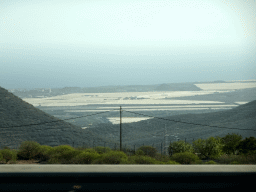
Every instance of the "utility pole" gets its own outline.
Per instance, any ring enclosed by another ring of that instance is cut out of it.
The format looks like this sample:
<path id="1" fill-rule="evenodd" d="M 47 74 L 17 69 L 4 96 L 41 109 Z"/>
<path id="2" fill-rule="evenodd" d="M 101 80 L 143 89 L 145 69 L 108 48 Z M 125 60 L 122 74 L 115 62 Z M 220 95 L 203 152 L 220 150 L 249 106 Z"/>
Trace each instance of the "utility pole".
<path id="1" fill-rule="evenodd" d="M 121 135 L 122 137 L 121 132 L 121 126 L 122 122 L 121 113 L 121 105 L 120 108 L 120 151 L 122 151 L 122 138 Z"/>

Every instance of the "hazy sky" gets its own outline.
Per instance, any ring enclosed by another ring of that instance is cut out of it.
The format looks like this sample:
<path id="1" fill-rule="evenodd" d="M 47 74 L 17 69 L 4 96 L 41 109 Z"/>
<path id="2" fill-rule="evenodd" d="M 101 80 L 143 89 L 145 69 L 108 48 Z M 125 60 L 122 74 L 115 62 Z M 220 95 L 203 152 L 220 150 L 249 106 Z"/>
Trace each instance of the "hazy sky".
<path id="1" fill-rule="evenodd" d="M 115 85 L 140 85 L 185 82 L 224 80 L 241 80 L 256 79 L 256 0 L 120 0 L 78 0 L 74 1 L 66 0 L 0 0 L 0 86 L 8 89 L 15 88 L 36 88 L 75 87 L 85 87 Z"/>

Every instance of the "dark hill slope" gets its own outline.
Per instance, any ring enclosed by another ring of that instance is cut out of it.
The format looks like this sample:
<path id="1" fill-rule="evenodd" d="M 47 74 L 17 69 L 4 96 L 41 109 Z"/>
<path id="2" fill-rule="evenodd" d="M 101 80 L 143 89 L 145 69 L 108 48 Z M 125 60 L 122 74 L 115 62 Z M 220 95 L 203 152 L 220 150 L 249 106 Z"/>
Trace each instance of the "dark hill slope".
<path id="1" fill-rule="evenodd" d="M 132 148 L 136 143 L 136 147 L 143 145 L 153 145 L 160 150 L 161 142 L 164 141 L 165 124 L 169 135 L 168 142 L 177 141 L 178 137 L 181 140 L 185 140 L 190 143 L 200 138 L 206 139 L 212 136 L 214 137 L 218 136 L 222 137 L 230 133 L 230 134 L 235 133 L 241 135 L 244 139 L 251 136 L 256 137 L 256 100 L 229 110 L 217 112 L 200 114 L 191 114 L 177 115 L 163 118 L 168 120 L 159 119 L 155 118 L 134 123 L 122 124 L 122 137 L 123 145 L 131 146 Z M 101 124 L 90 129 L 84 130 L 85 132 L 90 130 L 99 135 L 104 135 L 106 140 L 111 138 L 119 143 L 120 125 L 114 125 L 110 124 Z M 187 123 L 200 124 L 214 126 L 218 126 L 219 128 L 181 123 L 173 121 L 189 122 Z M 222 128 L 220 127 L 226 127 L 230 129 Z M 231 129 L 232 128 L 239 128 L 237 129 Z M 251 129 L 253 130 L 246 130 Z"/>
<path id="2" fill-rule="evenodd" d="M 75 147 L 80 146 L 89 138 L 94 136 L 90 133 L 84 133 L 81 128 L 82 127 L 75 126 L 69 123 L 54 117 L 36 108 L 32 105 L 24 101 L 13 94 L 4 89 L 0 87 L 0 148 L 7 146 L 11 148 L 18 148 L 23 141 L 35 141 L 43 145 L 57 146 L 60 145 L 68 145 L 73 146 L 73 141 Z M 53 121 L 59 121 L 45 124 L 28 126 L 23 126 L 21 125 L 38 124 L 48 122 Z M 19 126 L 21 127 L 14 127 Z"/>

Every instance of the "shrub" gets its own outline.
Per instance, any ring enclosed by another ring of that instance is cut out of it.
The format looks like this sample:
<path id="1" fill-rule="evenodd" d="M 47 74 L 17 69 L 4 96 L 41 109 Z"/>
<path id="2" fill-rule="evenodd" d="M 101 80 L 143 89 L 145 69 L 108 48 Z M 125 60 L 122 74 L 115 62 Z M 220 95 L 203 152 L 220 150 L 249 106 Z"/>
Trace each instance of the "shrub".
<path id="1" fill-rule="evenodd" d="M 180 164 L 180 163 L 170 160 L 165 163 L 166 164 Z"/>
<path id="2" fill-rule="evenodd" d="M 256 162 L 256 155 L 254 154 L 245 154 L 247 155 L 243 155 L 237 156 L 240 158 L 237 158 L 238 162 L 240 162 L 242 164 L 255 164 Z"/>
<path id="3" fill-rule="evenodd" d="M 6 163 L 6 160 L 4 159 L 2 154 L 0 152 L 0 162 Z"/>
<path id="4" fill-rule="evenodd" d="M 10 159 L 9 164 L 16 164 L 16 160 L 11 160 Z"/>
<path id="5" fill-rule="evenodd" d="M 229 164 L 241 164 L 237 161 L 234 161 Z"/>
<path id="6" fill-rule="evenodd" d="M 111 151 L 112 150 L 108 147 L 97 146 L 96 148 L 95 146 L 95 151 L 100 154 L 107 153 Z"/>
<path id="7" fill-rule="evenodd" d="M 140 149 L 136 151 L 135 154 L 135 155 L 139 156 L 138 155 L 144 156 L 146 154 Z"/>
<path id="8" fill-rule="evenodd" d="M 59 145 L 61 146 L 56 146 L 52 148 L 55 154 L 56 153 L 61 153 L 65 151 L 67 151 L 76 150 L 74 148 L 68 145 Z"/>
<path id="9" fill-rule="evenodd" d="M 45 145 L 41 145 L 39 151 L 39 152 L 35 157 L 35 159 L 39 159 L 45 161 L 45 160 L 49 160 L 50 158 L 50 153 L 51 153 L 50 151 L 54 149 L 50 146 Z"/>
<path id="10" fill-rule="evenodd" d="M 164 162 L 155 160 L 155 164 L 167 164 L 167 162 Z"/>
<path id="11" fill-rule="evenodd" d="M 2 153 L 3 159 L 4 159 L 6 163 L 11 160 L 16 161 L 17 157 L 17 156 L 16 152 L 12 151 L 8 149 L 2 149 L 4 150 L 0 150 L 1 155 Z"/>
<path id="12" fill-rule="evenodd" d="M 156 164 L 157 162 L 156 160 L 148 156 L 131 156 L 129 160 L 130 160 L 131 164 Z"/>
<path id="13" fill-rule="evenodd" d="M 193 143 L 194 152 L 199 153 L 199 158 L 204 159 L 202 158 L 210 159 L 214 159 L 220 157 L 220 156 L 225 153 L 222 150 L 224 144 L 222 143 L 220 138 L 209 137 L 209 138 L 205 140 L 201 139 L 198 139 L 195 141 Z"/>
<path id="14" fill-rule="evenodd" d="M 197 160 L 191 164 L 203 164 L 203 161 L 199 159 L 200 160 Z"/>
<path id="15" fill-rule="evenodd" d="M 47 162 L 47 164 L 61 164 L 61 162 L 58 158 L 54 157 L 50 158 Z"/>
<path id="16" fill-rule="evenodd" d="M 240 144 L 236 146 L 236 149 L 240 152 L 238 153 L 246 154 L 250 153 L 251 154 L 256 152 L 256 138 L 252 137 L 247 138 L 247 137 L 239 143 Z"/>
<path id="17" fill-rule="evenodd" d="M 128 159 L 127 155 L 124 152 L 120 151 L 111 151 L 108 153 L 104 153 L 100 158 L 93 161 L 92 164 L 122 164 L 124 163 L 125 165 Z"/>
<path id="18" fill-rule="evenodd" d="M 131 156 L 135 154 L 135 153 L 134 149 L 132 149 L 128 147 L 126 148 L 122 148 L 122 151 L 128 155 L 126 156 Z"/>
<path id="19" fill-rule="evenodd" d="M 88 148 L 88 149 L 81 150 L 84 152 L 97 153 L 98 153 L 96 150 L 92 148 Z"/>
<path id="20" fill-rule="evenodd" d="M 154 157 L 153 158 L 155 157 L 157 153 L 157 149 L 155 147 L 149 146 L 142 146 L 138 148 L 138 150 L 142 150 L 144 153 L 146 155 L 150 157 Z"/>
<path id="21" fill-rule="evenodd" d="M 100 154 L 97 153 L 83 152 L 79 154 L 71 159 L 72 164 L 91 164 L 92 162 L 100 157 Z"/>
<path id="22" fill-rule="evenodd" d="M 218 164 L 214 161 L 211 160 L 205 163 L 206 164 Z"/>
<path id="23" fill-rule="evenodd" d="M 170 159 L 177 162 L 181 164 L 191 164 L 196 161 L 199 160 L 199 157 L 196 155 L 192 153 L 188 152 L 184 152 L 182 153 L 177 153 L 171 156 Z"/>
<path id="24" fill-rule="evenodd" d="M 75 149 L 77 150 L 83 150 L 89 148 L 89 146 L 87 145 L 82 145 L 84 146 L 80 146 Z"/>
<path id="25" fill-rule="evenodd" d="M 51 158 L 56 158 L 63 163 L 67 163 L 74 157 L 81 153 L 82 153 L 82 151 L 76 150 L 72 147 L 67 145 L 63 145 L 61 146 L 57 146 L 53 148 L 54 149 L 48 151 L 48 156 L 49 154 Z"/>
<path id="26" fill-rule="evenodd" d="M 9 150 L 11 149 L 7 146 L 5 146 L 1 149 L 9 149 Z"/>
<path id="27" fill-rule="evenodd" d="M 23 142 L 19 148 L 19 150 L 17 154 L 18 159 L 30 160 L 34 158 L 35 156 L 39 154 L 40 146 L 40 144 L 34 141 L 26 141 L 24 142 Z"/>
<path id="28" fill-rule="evenodd" d="M 179 140 L 181 141 L 177 141 L 170 143 L 170 144 L 168 148 L 169 155 L 171 156 L 171 152 L 172 154 L 186 152 L 192 152 L 190 153 L 194 152 L 194 150 L 191 144 L 187 143 L 184 142 L 186 141 Z"/>
<path id="29" fill-rule="evenodd" d="M 221 139 L 221 141 L 224 145 L 222 147 L 222 151 L 227 154 L 229 155 L 232 154 L 234 155 L 237 154 L 237 149 L 236 149 L 240 142 L 241 142 L 242 138 L 242 136 L 237 134 L 232 133 L 231 135 L 228 133 L 229 134 L 224 137 L 217 137 Z"/>
<path id="30" fill-rule="evenodd" d="M 221 164 L 229 164 L 234 161 L 241 162 L 242 162 L 243 157 L 238 155 L 231 155 L 233 154 L 229 155 L 225 154 L 223 155 L 216 160 Z"/>
<path id="31" fill-rule="evenodd" d="M 166 162 L 170 161 L 170 156 L 164 155 L 162 155 L 158 153 L 155 157 L 156 160 L 159 161 Z"/>
<path id="32" fill-rule="evenodd" d="M 256 155 L 256 150 L 252 150 L 254 151 L 251 150 L 250 151 L 244 152 L 240 151 L 239 153 L 238 151 L 238 155 L 243 156 Z"/>

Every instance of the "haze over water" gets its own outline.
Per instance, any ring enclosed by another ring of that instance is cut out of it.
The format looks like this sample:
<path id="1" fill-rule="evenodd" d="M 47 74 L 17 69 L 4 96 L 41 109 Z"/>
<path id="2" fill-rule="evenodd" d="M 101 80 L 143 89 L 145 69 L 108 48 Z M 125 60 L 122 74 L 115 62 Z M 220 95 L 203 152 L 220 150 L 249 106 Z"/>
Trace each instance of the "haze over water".
<path id="1" fill-rule="evenodd" d="M 116 0 L 100 1 L 90 0 L 86 1 L 80 0 L 75 1 L 59 0 L 54 1 L 46 0 L 23 1 L 19 0 L 14 1 L 2 0 L 0 18 L 0 86 L 7 89 L 20 88 L 29 88 L 86 87 L 116 85 L 140 85 L 185 82 L 225 80 L 242 80 L 255 79 L 256 31 L 255 23 L 256 13 L 256 2 L 252 0 L 182 0 L 164 1 L 138 0 L 120 1 Z"/>

